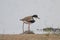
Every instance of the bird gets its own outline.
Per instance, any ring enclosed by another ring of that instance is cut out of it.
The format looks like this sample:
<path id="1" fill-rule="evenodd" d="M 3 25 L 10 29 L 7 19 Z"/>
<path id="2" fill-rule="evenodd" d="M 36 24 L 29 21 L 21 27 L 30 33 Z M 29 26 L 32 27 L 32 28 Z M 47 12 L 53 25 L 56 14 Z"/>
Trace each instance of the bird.
<path id="1" fill-rule="evenodd" d="M 30 16 L 27 16 L 19 20 L 22 21 L 23 21 L 23 25 L 22 30 L 23 28 L 23 34 L 24 32 L 24 24 L 28 24 L 28 31 L 30 31 L 30 24 L 35 23 L 35 22 L 34 18 L 41 19 L 37 16 L 39 15 L 34 15 Z"/>

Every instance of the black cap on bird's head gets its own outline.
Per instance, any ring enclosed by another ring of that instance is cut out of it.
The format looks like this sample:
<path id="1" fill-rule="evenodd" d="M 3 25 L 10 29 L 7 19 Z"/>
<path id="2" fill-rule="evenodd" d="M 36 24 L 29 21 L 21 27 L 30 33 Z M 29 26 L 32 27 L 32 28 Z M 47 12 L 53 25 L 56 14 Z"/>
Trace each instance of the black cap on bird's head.
<path id="1" fill-rule="evenodd" d="M 34 15 L 31 17 L 34 17 L 40 19 L 38 16 L 39 15 Z"/>

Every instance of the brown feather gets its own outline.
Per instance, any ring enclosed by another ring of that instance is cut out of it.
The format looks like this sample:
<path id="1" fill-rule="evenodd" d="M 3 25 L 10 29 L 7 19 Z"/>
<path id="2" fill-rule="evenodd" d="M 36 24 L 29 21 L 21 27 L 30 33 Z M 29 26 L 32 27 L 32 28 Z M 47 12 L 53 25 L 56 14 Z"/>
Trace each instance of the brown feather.
<path id="1" fill-rule="evenodd" d="M 28 21 L 32 20 L 32 16 L 29 16 L 25 17 L 22 19 L 20 20 L 23 21 Z"/>

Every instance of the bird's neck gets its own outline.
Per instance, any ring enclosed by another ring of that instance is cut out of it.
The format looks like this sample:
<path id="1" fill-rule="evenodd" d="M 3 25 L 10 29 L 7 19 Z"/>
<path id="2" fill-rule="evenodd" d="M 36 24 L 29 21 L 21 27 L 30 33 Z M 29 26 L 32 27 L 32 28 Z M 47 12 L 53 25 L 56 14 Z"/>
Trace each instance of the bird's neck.
<path id="1" fill-rule="evenodd" d="M 33 20 L 36 20 L 35 16 L 34 18 L 33 16 Z"/>

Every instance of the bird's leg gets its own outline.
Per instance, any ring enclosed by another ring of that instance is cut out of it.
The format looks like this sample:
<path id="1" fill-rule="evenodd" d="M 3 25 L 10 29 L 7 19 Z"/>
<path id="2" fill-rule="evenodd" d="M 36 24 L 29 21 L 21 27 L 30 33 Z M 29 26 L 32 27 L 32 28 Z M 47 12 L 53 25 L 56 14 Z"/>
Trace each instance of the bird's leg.
<path id="1" fill-rule="evenodd" d="M 24 34 L 24 21 L 23 23 L 23 27 L 22 25 L 23 32 Z"/>
<path id="2" fill-rule="evenodd" d="M 28 30 L 30 33 L 30 23 L 28 23 Z"/>

